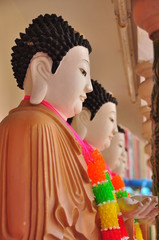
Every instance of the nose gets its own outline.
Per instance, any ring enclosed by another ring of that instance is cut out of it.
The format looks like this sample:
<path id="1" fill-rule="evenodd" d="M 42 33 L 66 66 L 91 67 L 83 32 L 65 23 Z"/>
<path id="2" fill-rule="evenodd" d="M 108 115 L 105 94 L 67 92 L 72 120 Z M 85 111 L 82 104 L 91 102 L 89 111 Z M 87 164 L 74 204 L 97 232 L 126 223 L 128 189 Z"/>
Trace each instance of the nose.
<path id="1" fill-rule="evenodd" d="M 123 157 L 125 157 L 125 149 L 123 147 L 121 155 Z"/>
<path id="2" fill-rule="evenodd" d="M 118 131 L 117 125 L 116 122 L 115 122 L 113 130 L 113 135 L 115 135 Z"/>
<path id="3" fill-rule="evenodd" d="M 91 79 L 89 79 L 86 85 L 86 93 L 92 92 L 93 91 L 93 87 L 91 81 Z"/>

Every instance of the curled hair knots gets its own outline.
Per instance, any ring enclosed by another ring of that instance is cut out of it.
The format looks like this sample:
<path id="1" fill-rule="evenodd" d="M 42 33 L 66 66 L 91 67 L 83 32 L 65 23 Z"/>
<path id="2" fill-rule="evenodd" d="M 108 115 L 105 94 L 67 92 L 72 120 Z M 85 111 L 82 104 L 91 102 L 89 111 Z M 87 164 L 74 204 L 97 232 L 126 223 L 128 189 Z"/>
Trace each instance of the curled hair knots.
<path id="1" fill-rule="evenodd" d="M 68 51 L 75 46 L 83 46 L 87 48 L 90 54 L 92 50 L 88 40 L 84 39 L 84 37 L 77 32 L 69 25 L 67 21 L 64 21 L 61 16 L 57 17 L 56 14 L 44 14 L 46 15 L 41 15 L 34 19 L 27 29 L 26 27 L 25 33 L 20 33 L 20 38 L 15 40 L 16 45 L 11 49 L 13 50 L 11 63 L 12 65 L 13 73 L 17 81 L 19 87 L 23 90 L 23 84 L 27 69 L 31 59 L 36 52 L 43 52 L 48 54 L 53 60 L 52 73 L 55 73 L 61 61 Z"/>
<path id="2" fill-rule="evenodd" d="M 29 47 L 26 45 L 21 43 L 16 46 L 15 46 L 13 51 L 11 63 L 12 63 L 12 68 L 14 73 L 14 77 L 17 79 L 19 79 L 18 83 L 18 87 L 22 88 L 23 84 L 23 80 L 25 77 L 28 66 L 30 61 L 32 57 L 32 55 L 28 49 Z"/>
<path id="3" fill-rule="evenodd" d="M 102 105 L 108 102 L 111 102 L 117 105 L 117 100 L 108 92 L 102 87 L 102 85 L 95 80 L 91 80 L 93 88 L 93 92 L 87 93 L 87 98 L 84 102 L 83 106 L 87 108 L 91 113 L 91 117 L 90 120 L 94 120 L 93 119 L 98 111 Z"/>
<path id="4" fill-rule="evenodd" d="M 107 93 L 105 96 L 105 99 L 109 102 L 111 102 L 117 105 L 118 104 L 116 98 L 112 96 L 112 94 L 108 92 Z"/>
<path id="5" fill-rule="evenodd" d="M 126 134 L 125 133 L 125 131 L 121 126 L 117 125 L 118 131 L 120 133 Z"/>

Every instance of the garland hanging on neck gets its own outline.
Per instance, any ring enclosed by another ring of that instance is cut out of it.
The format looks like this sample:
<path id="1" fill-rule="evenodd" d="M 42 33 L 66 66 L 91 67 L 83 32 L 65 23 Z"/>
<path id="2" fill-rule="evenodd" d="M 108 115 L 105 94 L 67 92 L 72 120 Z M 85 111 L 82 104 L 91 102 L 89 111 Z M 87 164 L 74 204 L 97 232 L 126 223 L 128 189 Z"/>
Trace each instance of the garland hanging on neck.
<path id="1" fill-rule="evenodd" d="M 100 217 L 102 238 L 104 240 L 125 240 L 129 238 L 127 234 L 124 224 L 124 222 L 120 213 L 116 198 L 114 191 L 114 188 L 111 182 L 109 174 L 106 168 L 106 166 L 104 160 L 102 156 L 97 150 L 91 152 L 91 162 L 87 159 L 86 161 L 88 164 L 87 172 L 92 184 L 92 189 L 94 194 Z M 122 231 L 123 228 L 125 231 Z"/>
<path id="2" fill-rule="evenodd" d="M 129 196 L 128 192 L 125 189 L 125 184 L 121 177 L 119 176 L 121 175 L 117 175 L 112 178 L 112 183 L 115 189 L 115 192 L 117 199 L 124 198 L 122 197 L 128 198 Z M 136 240 L 143 240 L 142 232 L 139 224 L 137 219 L 134 219 L 135 228 L 134 229 L 134 236 Z"/>

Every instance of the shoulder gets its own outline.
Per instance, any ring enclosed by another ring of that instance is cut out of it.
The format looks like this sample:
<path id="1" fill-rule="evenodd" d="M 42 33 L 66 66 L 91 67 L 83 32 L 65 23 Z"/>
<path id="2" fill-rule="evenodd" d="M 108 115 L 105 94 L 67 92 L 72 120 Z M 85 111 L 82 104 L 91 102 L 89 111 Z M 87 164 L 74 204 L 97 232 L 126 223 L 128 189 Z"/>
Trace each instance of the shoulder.
<path id="1" fill-rule="evenodd" d="M 28 129 L 36 131 L 46 131 L 44 132 L 51 130 L 49 134 L 57 135 L 55 134 L 62 135 L 67 135 L 67 138 L 72 138 L 73 136 L 72 132 L 69 129 L 63 121 L 53 112 L 53 113 L 44 109 L 42 109 L 35 107 L 18 107 L 18 108 L 11 110 L 8 116 L 2 120 L 1 124 L 0 125 L 0 129 L 12 131 L 12 129 L 15 133 L 15 129 L 21 130 L 23 133 L 28 131 Z"/>
<path id="2" fill-rule="evenodd" d="M 2 129 L 7 128 L 5 129 L 11 130 L 12 128 L 17 129 L 15 128 L 22 129 L 26 129 L 34 127 L 34 128 L 42 126 L 48 126 L 55 127 L 55 124 L 57 127 L 57 124 L 54 119 L 54 117 L 52 117 L 44 111 L 38 110 L 40 109 L 29 108 L 25 109 L 18 108 L 11 110 L 7 117 L 5 117 L 2 121 L 0 125 L 1 130 Z"/>
<path id="3" fill-rule="evenodd" d="M 56 139 L 56 142 L 60 142 L 64 139 L 69 143 L 75 148 L 79 148 L 79 146 L 72 132 L 63 120 L 60 119 L 55 113 L 51 113 L 51 112 L 44 109 L 40 109 L 35 107 L 23 108 L 19 108 L 18 106 L 18 108 L 11 110 L 8 116 L 4 119 L 3 120 L 0 125 L 0 134 L 1 136 L 2 132 L 7 132 L 11 134 L 15 134 L 19 135 L 20 138 L 28 136 L 29 132 L 39 137 L 43 135 L 48 137 L 46 138 Z"/>

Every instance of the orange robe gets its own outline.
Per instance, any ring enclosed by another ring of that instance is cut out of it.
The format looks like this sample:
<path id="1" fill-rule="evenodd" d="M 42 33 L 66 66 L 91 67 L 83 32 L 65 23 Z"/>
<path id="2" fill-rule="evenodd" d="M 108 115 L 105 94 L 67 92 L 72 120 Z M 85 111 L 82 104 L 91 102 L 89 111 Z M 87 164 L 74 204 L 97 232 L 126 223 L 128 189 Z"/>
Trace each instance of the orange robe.
<path id="1" fill-rule="evenodd" d="M 32 105 L 27 101 L 22 101 L 19 107 L 13 109 L 7 117 L 0 123 L 0 240 L 50 240 L 54 239 L 75 240 L 97 240 L 101 239 L 99 221 L 94 203 L 93 195 L 90 182 L 87 174 L 85 162 L 79 146 L 68 126 L 52 111 L 41 104 L 37 106 Z"/>

